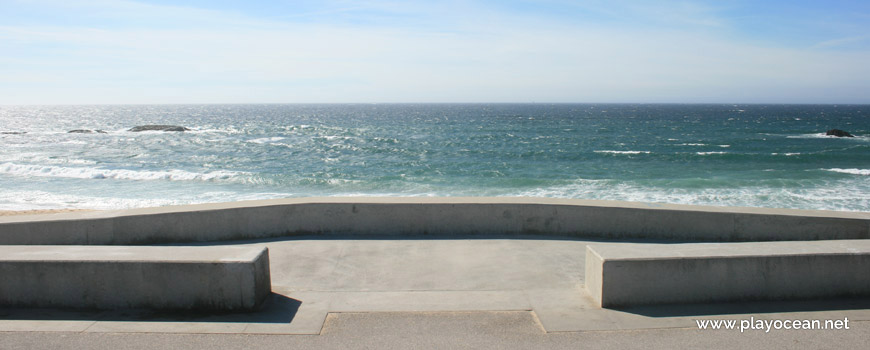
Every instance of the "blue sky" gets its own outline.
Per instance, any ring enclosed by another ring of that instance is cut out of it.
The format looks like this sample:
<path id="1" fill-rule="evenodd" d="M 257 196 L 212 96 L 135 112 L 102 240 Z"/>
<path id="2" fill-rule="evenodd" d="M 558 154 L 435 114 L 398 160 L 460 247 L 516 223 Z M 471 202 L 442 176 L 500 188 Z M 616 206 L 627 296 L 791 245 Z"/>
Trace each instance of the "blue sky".
<path id="1" fill-rule="evenodd" d="M 500 1 L 212 1 L 0 0 L 0 104 L 393 102 L 629 102 L 726 103 L 870 103 L 870 1 Z"/>

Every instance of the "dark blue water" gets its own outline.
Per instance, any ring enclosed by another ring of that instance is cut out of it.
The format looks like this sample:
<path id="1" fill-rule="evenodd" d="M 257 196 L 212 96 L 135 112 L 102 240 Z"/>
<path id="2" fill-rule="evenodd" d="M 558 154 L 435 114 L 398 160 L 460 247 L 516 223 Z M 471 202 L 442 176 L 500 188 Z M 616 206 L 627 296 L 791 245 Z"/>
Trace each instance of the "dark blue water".
<path id="1" fill-rule="evenodd" d="M 27 132 L 0 136 L 0 209 L 23 209 L 73 207 L 99 209 L 302 196 L 536 196 L 700 204 L 870 211 L 870 106 L 793 105 L 420 104 L 336 105 L 168 105 L 146 106 L 36 106 L 0 107 L 0 132 Z M 194 130 L 181 133 L 127 131 L 130 127 L 144 124 L 177 124 Z M 823 135 L 830 128 L 840 128 L 855 134 L 856 138 L 836 138 Z M 107 134 L 67 134 L 71 129 L 102 129 Z"/>

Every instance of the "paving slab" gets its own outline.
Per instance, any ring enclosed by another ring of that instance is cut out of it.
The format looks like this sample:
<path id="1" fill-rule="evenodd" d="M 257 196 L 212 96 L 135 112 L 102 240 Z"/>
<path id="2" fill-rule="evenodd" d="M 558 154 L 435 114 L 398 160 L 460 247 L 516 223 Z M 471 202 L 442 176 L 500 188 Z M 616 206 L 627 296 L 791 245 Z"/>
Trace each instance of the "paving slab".
<path id="1" fill-rule="evenodd" d="M 448 311 L 475 311 L 516 310 L 531 310 L 526 294 L 522 291 L 416 291 L 412 292 L 347 292 L 333 293 L 330 308 L 330 312 L 389 312 Z"/>
<path id="2" fill-rule="evenodd" d="M 533 312 L 519 311 L 509 312 L 490 311 L 486 312 L 402 312 L 380 313 L 333 313 L 326 319 L 322 333 L 318 335 L 244 334 L 119 333 L 33 332 L 0 332 L 0 348 L 37 350 L 46 349 L 147 349 L 237 349 L 241 350 L 278 349 L 375 349 L 383 350 L 400 349 L 568 349 L 589 348 L 605 350 L 614 349 L 672 349 L 687 348 L 720 349 L 864 349 L 870 336 L 870 322 L 852 322 L 849 330 L 785 330 L 775 331 L 753 330 L 744 332 L 724 330 L 700 330 L 696 328 L 649 329 L 620 331 L 545 332 L 537 321 Z"/>

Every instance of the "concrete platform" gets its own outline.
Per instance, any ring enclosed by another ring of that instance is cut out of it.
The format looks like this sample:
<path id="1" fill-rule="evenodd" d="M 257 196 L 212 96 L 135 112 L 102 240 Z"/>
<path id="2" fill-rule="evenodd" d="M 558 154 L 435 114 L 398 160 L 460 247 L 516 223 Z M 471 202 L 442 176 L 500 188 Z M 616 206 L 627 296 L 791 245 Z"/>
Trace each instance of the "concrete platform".
<path id="1" fill-rule="evenodd" d="M 603 348 L 632 346 L 671 348 L 694 344 L 705 347 L 754 346 L 792 348 L 796 345 L 853 348 L 861 346 L 870 334 L 870 298 L 649 305 L 604 309 L 586 291 L 586 251 L 588 245 L 630 246 L 640 244 L 668 247 L 691 241 L 764 241 L 807 240 L 798 244 L 811 250 L 825 245 L 813 240 L 870 239 L 870 214 L 751 208 L 721 208 L 642 203 L 526 198 L 303 198 L 112 211 L 0 218 L 0 244 L 165 244 L 152 249 L 269 249 L 272 292 L 259 308 L 244 313 L 136 310 L 77 310 L 0 306 L 0 348 L 52 348 L 59 344 L 85 348 L 198 348 L 209 347 L 274 348 L 290 346 L 401 348 L 416 347 L 460 348 L 505 347 L 576 348 L 577 344 Z M 744 333 L 698 329 L 699 320 L 749 320 L 770 320 L 850 320 L 854 330 L 789 332 L 770 335 L 757 331 L 749 338 L 722 335 Z M 866 268 L 835 271 L 852 277 L 864 274 Z M 95 247 L 122 251 L 125 247 Z"/>
<path id="2" fill-rule="evenodd" d="M 732 301 L 810 299 L 842 297 L 870 297 L 870 252 L 870 240 L 839 240 L 835 241 L 791 242 L 657 244 L 604 244 L 587 246 L 586 263 L 586 289 L 600 307 L 619 307 L 649 304 L 727 302 Z"/>
<path id="3" fill-rule="evenodd" d="M 101 246 L 0 246 L 0 307 L 51 307 L 97 309 L 128 309 L 132 308 L 202 310 L 250 310 L 260 305 L 271 291 L 268 250 L 261 247 L 129 247 Z"/>
<path id="4" fill-rule="evenodd" d="M 321 335 L 329 329 L 328 319 L 351 313 L 371 314 L 400 313 L 413 317 L 445 312 L 490 313 L 522 313 L 533 319 L 540 332 L 546 333 L 696 328 L 697 319 L 747 319 L 751 317 L 769 319 L 848 319 L 854 322 L 870 320 L 870 299 L 677 305 L 636 307 L 623 309 L 602 309 L 584 292 L 586 246 L 592 244 L 633 244 L 614 241 L 592 241 L 566 237 L 521 236 L 508 239 L 500 237 L 481 237 L 424 239 L 368 238 L 307 236 L 298 238 L 197 244 L 206 247 L 269 248 L 273 293 L 263 307 L 252 313 L 174 313 L 139 311 L 109 311 L 91 312 L 25 308 L 0 308 L 0 332 L 20 331 L 75 332 L 86 334 L 147 333 L 256 334 Z M 381 329 L 390 335 L 391 329 Z M 425 332 L 425 321 L 420 331 Z"/>

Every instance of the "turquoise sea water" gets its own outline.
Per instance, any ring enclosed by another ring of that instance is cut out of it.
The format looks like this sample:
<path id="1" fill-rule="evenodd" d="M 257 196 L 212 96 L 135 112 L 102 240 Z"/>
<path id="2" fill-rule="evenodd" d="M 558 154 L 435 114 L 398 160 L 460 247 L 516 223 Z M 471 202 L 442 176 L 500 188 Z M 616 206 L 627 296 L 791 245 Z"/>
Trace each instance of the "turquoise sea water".
<path id="1" fill-rule="evenodd" d="M 870 106 L 798 105 L 521 104 L 337 104 L 333 105 L 125 105 L 109 106 L 0 106 L 0 160 L 0 209 L 81 208 L 103 209 L 304 196 L 534 196 L 718 205 L 870 211 Z M 142 124 L 174 124 L 191 128 L 188 132 L 131 132 L 127 129 Z M 836 138 L 823 135 L 831 127 L 855 133 L 856 138 Z M 105 134 L 69 134 L 72 129 L 101 129 Z"/>

